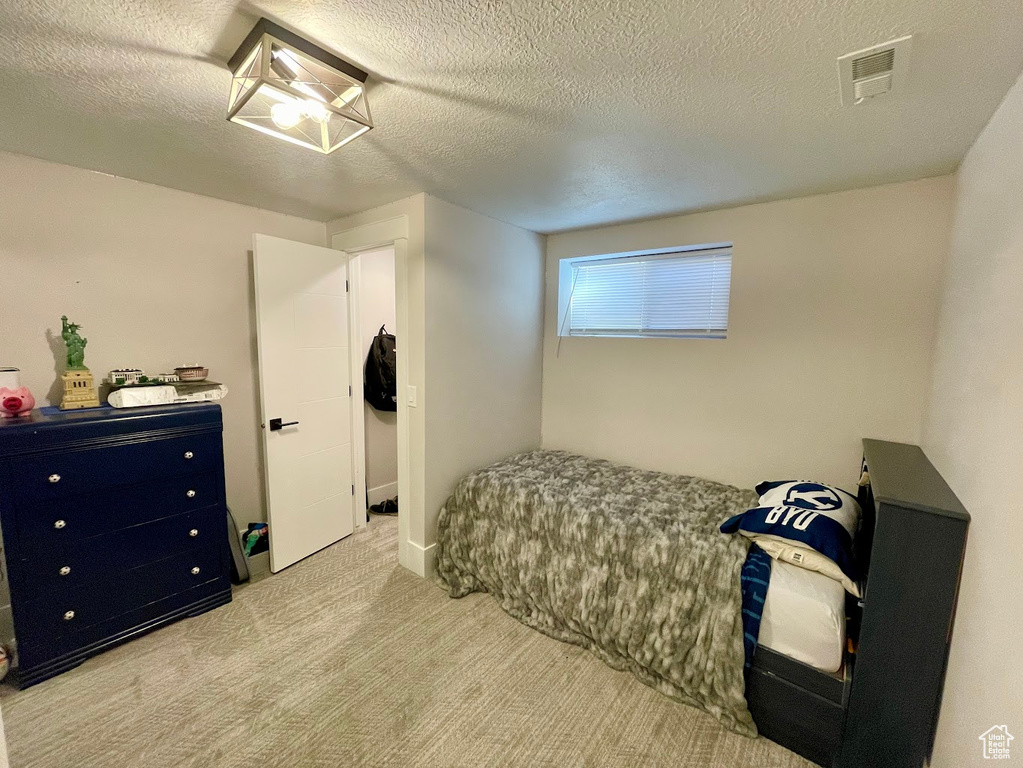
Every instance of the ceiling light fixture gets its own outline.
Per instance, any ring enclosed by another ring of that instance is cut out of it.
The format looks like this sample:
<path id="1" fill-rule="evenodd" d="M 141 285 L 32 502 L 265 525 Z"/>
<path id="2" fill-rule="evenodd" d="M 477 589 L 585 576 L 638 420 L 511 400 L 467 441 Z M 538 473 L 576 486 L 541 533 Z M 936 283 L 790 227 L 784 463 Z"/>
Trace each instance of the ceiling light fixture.
<path id="1" fill-rule="evenodd" d="M 261 18 L 228 63 L 233 75 L 227 120 L 326 154 L 331 153 L 373 127 L 365 92 L 366 72 L 269 20 Z"/>

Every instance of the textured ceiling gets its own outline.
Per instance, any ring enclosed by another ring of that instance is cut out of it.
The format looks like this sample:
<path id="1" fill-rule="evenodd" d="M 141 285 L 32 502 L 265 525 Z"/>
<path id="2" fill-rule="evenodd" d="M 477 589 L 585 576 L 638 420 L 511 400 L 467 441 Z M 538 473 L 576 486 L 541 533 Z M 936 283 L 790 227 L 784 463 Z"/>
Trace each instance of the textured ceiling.
<path id="1" fill-rule="evenodd" d="M 325 220 L 424 191 L 505 221 L 542 232 L 921 177 L 953 171 L 1023 66 L 1023 28 L 1019 0 L 508 0 L 351 0 L 333 3 L 268 1 L 260 7 L 217 0 L 4 0 L 0 5 L 0 148 L 274 210 Z M 376 129 L 330 156 L 322 156 L 225 121 L 230 75 L 224 64 L 259 15 L 266 15 L 336 50 L 371 73 L 369 97 Z M 842 54 L 908 33 L 915 34 L 909 86 L 895 97 L 857 108 L 840 107 L 835 59 Z"/>

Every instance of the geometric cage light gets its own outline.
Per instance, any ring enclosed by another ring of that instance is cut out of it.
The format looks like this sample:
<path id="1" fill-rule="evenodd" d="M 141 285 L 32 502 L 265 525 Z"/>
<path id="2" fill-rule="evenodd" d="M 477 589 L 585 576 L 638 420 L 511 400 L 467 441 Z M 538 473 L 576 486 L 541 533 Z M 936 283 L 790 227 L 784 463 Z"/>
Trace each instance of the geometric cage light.
<path id="1" fill-rule="evenodd" d="M 233 75 L 227 120 L 326 154 L 331 153 L 373 127 L 365 92 L 366 72 L 265 18 L 261 18 L 228 63 Z"/>

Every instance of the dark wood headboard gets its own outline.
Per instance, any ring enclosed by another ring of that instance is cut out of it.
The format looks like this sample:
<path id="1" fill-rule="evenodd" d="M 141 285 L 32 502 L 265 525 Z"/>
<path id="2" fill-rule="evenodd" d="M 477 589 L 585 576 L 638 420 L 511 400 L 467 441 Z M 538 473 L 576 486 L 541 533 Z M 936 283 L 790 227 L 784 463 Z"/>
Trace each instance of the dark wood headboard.
<path id="1" fill-rule="evenodd" d="M 858 645 L 838 765 L 847 768 L 858 766 L 920 766 L 930 758 L 939 711 L 970 516 L 919 446 L 867 439 L 863 441 L 864 460 L 869 476 L 869 486 L 862 487 L 859 495 L 864 507 L 863 525 L 858 540 L 860 563 L 869 564 L 862 606 Z"/>
<path id="2" fill-rule="evenodd" d="M 930 757 L 938 716 L 970 516 L 918 446 L 868 439 L 863 441 L 863 459 L 870 482 L 861 485 L 858 496 L 864 513 L 855 540 L 858 560 L 867 577 L 862 599 L 850 598 L 847 629 L 851 638 L 858 638 L 857 653 L 847 654 L 844 668 L 834 676 L 759 646 L 747 676 L 746 697 L 760 733 L 826 768 L 920 768 Z"/>

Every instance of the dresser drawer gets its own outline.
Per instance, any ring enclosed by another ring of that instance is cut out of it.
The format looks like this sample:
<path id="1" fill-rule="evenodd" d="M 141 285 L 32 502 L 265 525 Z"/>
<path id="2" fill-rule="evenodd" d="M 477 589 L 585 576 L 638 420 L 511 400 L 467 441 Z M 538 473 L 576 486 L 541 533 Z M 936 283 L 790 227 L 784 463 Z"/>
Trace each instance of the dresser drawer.
<path id="1" fill-rule="evenodd" d="M 19 669 L 17 679 L 21 687 L 32 685 L 74 667 L 85 659 L 113 646 L 134 638 L 166 623 L 191 615 L 197 615 L 231 600 L 231 585 L 223 575 L 140 607 L 86 627 L 59 636 L 50 635 L 38 638 L 21 633 L 25 641 L 18 644 Z"/>
<path id="2" fill-rule="evenodd" d="M 139 441 L 94 448 L 20 457 L 11 460 L 11 475 L 14 497 L 20 504 L 78 496 L 99 490 L 218 469 L 222 463 L 222 442 L 220 433 L 202 433 L 189 436 Z"/>
<path id="3" fill-rule="evenodd" d="M 222 486 L 219 473 L 209 472 L 204 474 L 182 476 L 69 499 L 24 503 L 15 510 L 21 557 L 27 560 L 87 538 L 221 503 Z"/>
<path id="4" fill-rule="evenodd" d="M 211 546 L 222 546 L 227 534 L 226 515 L 222 507 L 217 506 L 136 526 L 89 539 L 80 540 L 36 554 L 32 559 L 22 561 L 14 579 L 14 588 L 21 599 L 34 600 L 50 594 L 65 596 L 81 586 L 111 580 L 121 573 L 170 556 Z"/>
<path id="5" fill-rule="evenodd" d="M 15 629 L 20 642 L 46 642 L 142 607 L 150 603 L 209 581 L 222 578 L 222 548 L 219 543 L 183 553 L 56 594 L 52 593 L 31 601 L 19 601 L 15 609 Z"/>

